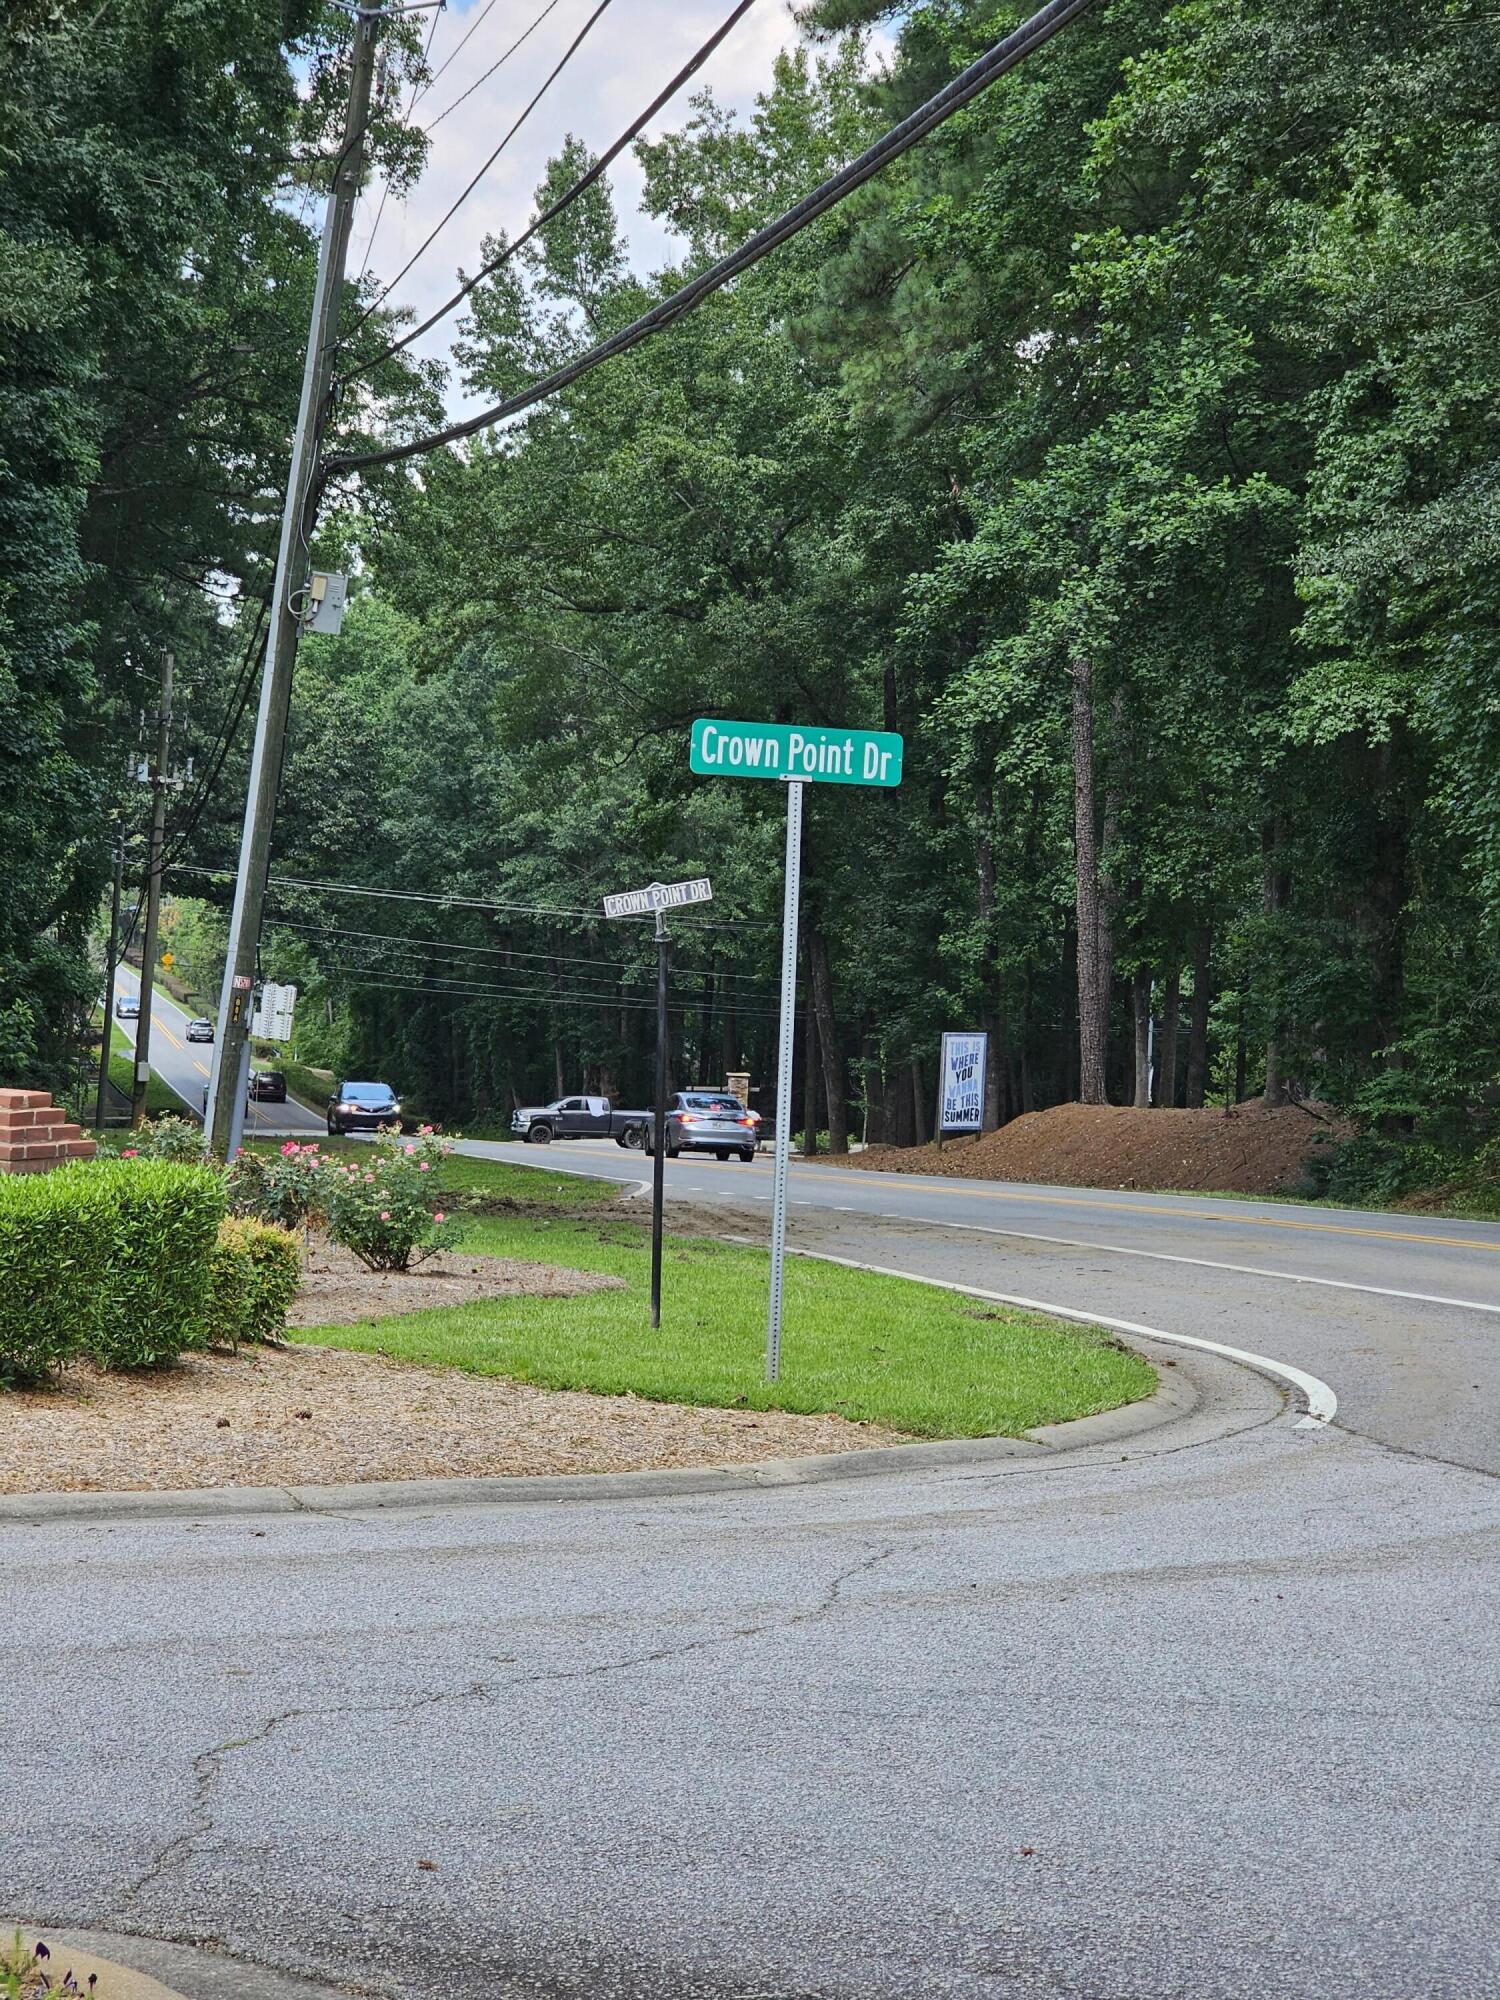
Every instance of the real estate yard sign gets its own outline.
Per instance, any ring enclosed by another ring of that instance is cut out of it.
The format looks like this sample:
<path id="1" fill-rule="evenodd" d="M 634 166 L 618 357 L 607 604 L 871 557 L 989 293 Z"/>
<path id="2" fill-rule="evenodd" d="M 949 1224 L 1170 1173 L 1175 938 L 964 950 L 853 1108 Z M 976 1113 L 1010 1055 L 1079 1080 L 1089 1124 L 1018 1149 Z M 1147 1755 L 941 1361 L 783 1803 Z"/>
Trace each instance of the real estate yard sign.
<path id="1" fill-rule="evenodd" d="M 979 1132 L 982 1128 L 988 1036 L 984 1033 L 945 1032 L 942 1037 L 941 1078 L 939 1117 L 939 1132 Z"/>

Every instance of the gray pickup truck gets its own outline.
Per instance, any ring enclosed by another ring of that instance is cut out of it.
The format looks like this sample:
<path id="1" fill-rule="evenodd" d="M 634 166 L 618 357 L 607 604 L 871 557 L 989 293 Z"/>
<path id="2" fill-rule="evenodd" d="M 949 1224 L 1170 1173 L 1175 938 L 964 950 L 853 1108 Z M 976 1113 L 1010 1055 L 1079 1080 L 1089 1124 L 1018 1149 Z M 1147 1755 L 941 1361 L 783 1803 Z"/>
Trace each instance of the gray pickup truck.
<path id="1" fill-rule="evenodd" d="M 545 1144 L 557 1140 L 592 1138 L 613 1138 L 622 1148 L 641 1149 L 652 1114 L 646 1111 L 616 1111 L 608 1098 L 582 1095 L 562 1098 L 544 1106 L 521 1107 L 512 1114 L 512 1131 L 532 1144 Z"/>

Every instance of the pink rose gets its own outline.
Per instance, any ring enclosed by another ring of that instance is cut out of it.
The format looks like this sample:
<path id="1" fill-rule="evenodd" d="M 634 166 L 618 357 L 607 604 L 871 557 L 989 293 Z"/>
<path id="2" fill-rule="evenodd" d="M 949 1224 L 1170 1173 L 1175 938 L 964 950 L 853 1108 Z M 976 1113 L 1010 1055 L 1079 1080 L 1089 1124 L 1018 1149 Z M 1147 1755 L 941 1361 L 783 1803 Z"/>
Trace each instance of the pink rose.
<path id="1" fill-rule="evenodd" d="M 295 1156 L 300 1150 L 297 1144 L 290 1141 L 283 1145 L 280 1151 L 282 1157 L 288 1157 Z"/>
<path id="2" fill-rule="evenodd" d="M 386 1221 L 390 1220 L 390 1213 L 387 1209 L 380 1212 L 380 1218 L 382 1221 Z"/>
<path id="3" fill-rule="evenodd" d="M 119 1156 L 123 1159 L 128 1159 L 138 1157 L 138 1149 L 124 1149 Z"/>
<path id="4" fill-rule="evenodd" d="M 415 1153 L 415 1147 L 409 1144 L 404 1147 L 405 1156 L 410 1157 Z"/>
<path id="5" fill-rule="evenodd" d="M 436 1223 L 441 1224 L 446 1221 L 446 1216 L 444 1212 L 440 1211 L 435 1214 L 434 1219 Z"/>
<path id="6" fill-rule="evenodd" d="M 424 1172 L 424 1173 L 430 1171 L 430 1163 L 424 1161 L 419 1164 L 419 1171 Z"/>

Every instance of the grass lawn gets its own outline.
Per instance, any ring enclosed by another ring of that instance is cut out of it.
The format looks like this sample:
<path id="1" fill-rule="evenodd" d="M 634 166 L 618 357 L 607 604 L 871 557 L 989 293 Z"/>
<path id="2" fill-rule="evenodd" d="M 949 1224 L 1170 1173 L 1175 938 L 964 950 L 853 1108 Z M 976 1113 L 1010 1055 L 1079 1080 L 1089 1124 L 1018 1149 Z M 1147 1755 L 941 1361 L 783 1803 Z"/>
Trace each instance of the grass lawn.
<path id="1" fill-rule="evenodd" d="M 788 1259 L 782 1380 L 771 1386 L 762 1380 L 769 1254 L 705 1239 L 668 1237 L 664 1258 L 662 1328 L 649 1330 L 649 1234 L 640 1221 L 617 1215 L 540 1217 L 534 1214 L 476 1219 L 463 1249 L 616 1275 L 628 1288 L 563 1300 L 526 1298 L 422 1312 L 369 1324 L 307 1329 L 292 1338 L 538 1384 L 699 1405 L 832 1412 L 930 1437 L 1009 1435 L 1150 1396 L 1157 1380 L 1148 1364 L 1104 1334 L 924 1287 L 797 1258 Z M 461 1165 L 525 1178 L 531 1202 L 540 1173 L 467 1159 Z M 555 1198 L 576 1207 L 588 1184 L 571 1181 Z"/>

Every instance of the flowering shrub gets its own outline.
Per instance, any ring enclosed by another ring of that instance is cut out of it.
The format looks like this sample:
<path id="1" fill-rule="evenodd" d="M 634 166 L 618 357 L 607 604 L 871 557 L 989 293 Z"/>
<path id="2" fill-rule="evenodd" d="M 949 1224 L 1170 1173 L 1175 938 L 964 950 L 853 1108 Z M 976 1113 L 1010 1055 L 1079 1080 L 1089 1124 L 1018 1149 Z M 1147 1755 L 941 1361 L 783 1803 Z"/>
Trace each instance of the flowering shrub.
<path id="1" fill-rule="evenodd" d="M 385 1134 L 365 1158 L 328 1160 L 324 1166 L 325 1214 L 330 1238 L 348 1248 L 371 1270 L 402 1270 L 460 1242 L 463 1231 L 458 1219 L 435 1205 L 434 1177 L 450 1149 L 423 1127 L 414 1141 Z"/>
<path id="2" fill-rule="evenodd" d="M 242 1152 L 236 1159 L 228 1174 L 229 1206 L 232 1214 L 293 1229 L 326 1217 L 327 1180 L 338 1164 L 323 1153 L 315 1140 L 304 1145 L 289 1140 L 274 1157 Z"/>
<path id="3" fill-rule="evenodd" d="M 137 1130 L 122 1134 L 118 1147 L 104 1146 L 105 1155 L 128 1159 L 136 1157 L 198 1163 L 205 1159 L 206 1147 L 203 1129 L 191 1118 L 167 1113 L 145 1123 Z"/>

